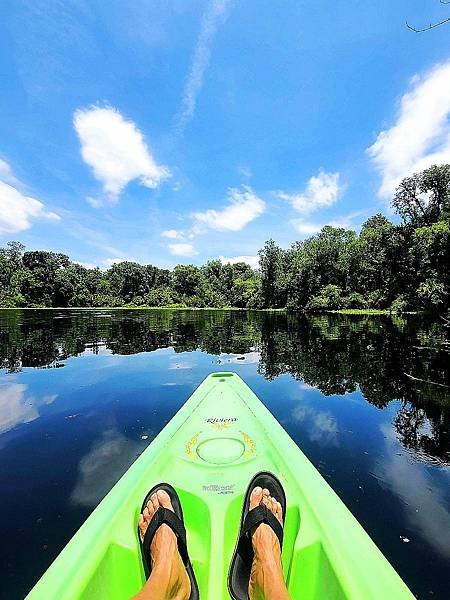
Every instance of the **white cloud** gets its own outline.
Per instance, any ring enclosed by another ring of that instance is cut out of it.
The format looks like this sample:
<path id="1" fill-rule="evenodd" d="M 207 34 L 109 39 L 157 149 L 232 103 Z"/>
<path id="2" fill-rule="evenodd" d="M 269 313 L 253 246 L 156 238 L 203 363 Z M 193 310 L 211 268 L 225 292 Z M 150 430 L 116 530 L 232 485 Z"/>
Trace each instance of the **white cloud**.
<path id="1" fill-rule="evenodd" d="M 6 183 L 8 183 L 15 186 L 21 183 L 18 180 L 14 175 L 12 170 L 9 164 L 5 160 L 0 159 L 0 180 Z"/>
<path id="2" fill-rule="evenodd" d="M 95 176 L 102 184 L 104 189 L 110 200 L 116 201 L 121 192 L 129 182 L 135 179 L 139 179 L 141 184 L 149 188 L 155 188 L 165 179 L 171 176 L 169 168 L 157 164 L 144 140 L 143 134 L 132 121 L 128 121 L 116 110 L 110 107 L 94 107 L 87 109 L 78 109 L 74 114 L 74 126 L 80 140 L 82 156 L 84 160 L 93 170 Z M 92 198 L 87 200 L 94 206 L 98 205 L 100 201 Z"/>
<path id="3" fill-rule="evenodd" d="M 195 49 L 189 73 L 184 88 L 180 111 L 176 118 L 176 128 L 179 133 L 182 133 L 185 127 L 194 114 L 196 106 L 197 99 L 203 84 L 203 80 L 205 72 L 209 64 L 211 52 L 211 46 L 219 25 L 226 19 L 228 0 L 212 0 L 209 4 L 204 13 L 200 32 Z"/>
<path id="4" fill-rule="evenodd" d="M 103 206 L 104 206 L 105 202 L 100 199 L 101 198 L 96 198 L 92 196 L 88 196 L 87 198 L 86 196 L 86 201 L 94 208 L 99 208 Z"/>
<path id="5" fill-rule="evenodd" d="M 254 269 L 259 269 L 259 256 L 249 255 L 242 255 L 228 258 L 220 255 L 219 260 L 224 264 L 234 264 L 243 262 L 248 264 Z"/>
<path id="6" fill-rule="evenodd" d="M 94 443 L 92 447 L 82 458 L 79 464 L 76 484 L 69 498 L 74 505 L 89 506 L 96 506 L 143 449 L 143 443 L 127 438 L 113 428 L 104 432 L 99 440 Z M 152 431 L 148 433 L 153 437 Z"/>
<path id="7" fill-rule="evenodd" d="M 195 228 L 200 233 L 205 227 L 220 231 L 238 231 L 242 229 L 253 220 L 265 212 L 265 202 L 257 196 L 250 187 L 244 186 L 242 191 L 231 187 L 228 192 L 229 205 L 221 210 L 210 209 L 203 212 L 194 213 L 193 217 L 196 223 Z"/>
<path id="8" fill-rule="evenodd" d="M 416 76 L 411 80 L 409 90 L 402 96 L 396 122 L 391 128 L 381 131 L 375 142 L 367 151 L 381 175 L 382 181 L 378 194 L 382 197 L 391 197 L 402 178 L 435 164 L 450 163 L 450 61 L 436 66 L 422 76 Z"/>
<path id="9" fill-rule="evenodd" d="M 98 265 L 97 265 L 94 263 L 85 262 L 81 261 L 73 261 L 74 263 L 79 265 L 87 269 L 96 269 Z"/>
<path id="10" fill-rule="evenodd" d="M 161 233 L 161 236 L 170 239 L 183 239 L 184 236 L 183 233 L 177 230 L 173 229 L 169 230 L 166 230 Z"/>
<path id="11" fill-rule="evenodd" d="M 292 219 L 290 222 L 299 234 L 304 236 L 308 235 L 312 235 L 320 231 L 323 227 L 323 223 L 317 223 L 306 221 L 302 219 Z"/>
<path id="12" fill-rule="evenodd" d="M 317 442 L 321 445 L 339 446 L 338 435 L 338 426 L 335 417 L 328 411 L 321 411 L 306 405 L 301 404 L 295 407 L 291 413 L 291 417 L 294 422 L 299 423 L 305 422 L 309 437 L 312 442 Z"/>
<path id="13" fill-rule="evenodd" d="M 46 211 L 44 203 L 32 197 L 25 195 L 12 185 L 2 180 L 3 174 L 0 173 L 0 234 L 10 234 L 25 230 L 30 228 L 32 219 L 46 219 L 54 221 L 60 220 L 60 216 L 53 212 Z M 3 171 L 8 175 L 8 173 L 3 167 Z"/>
<path id="14" fill-rule="evenodd" d="M 276 198 L 287 201 L 292 205 L 294 209 L 303 214 L 308 214 L 322 208 L 327 208 L 333 205 L 338 199 L 342 191 L 339 181 L 340 177 L 340 173 L 327 173 L 321 170 L 318 175 L 310 178 L 304 191 L 299 193 L 290 194 L 283 191 L 276 192 Z"/>
<path id="15" fill-rule="evenodd" d="M 195 249 L 193 245 L 188 243 L 174 243 L 168 245 L 169 252 L 173 255 L 178 256 L 192 257 L 197 255 L 199 253 Z"/>
<path id="16" fill-rule="evenodd" d="M 122 262 L 132 261 L 132 259 L 128 258 L 112 257 L 114 258 L 109 258 L 105 259 L 102 261 L 103 263 L 106 267 L 110 267 L 115 264 L 118 264 Z"/>
<path id="17" fill-rule="evenodd" d="M 355 220 L 369 212 L 368 210 L 364 209 L 364 210 L 352 212 L 332 219 L 328 221 L 318 222 L 305 221 L 304 219 L 300 218 L 291 220 L 290 222 L 299 234 L 306 236 L 307 235 L 312 235 L 320 231 L 324 226 L 328 225 L 336 228 L 355 229 Z"/>
<path id="18" fill-rule="evenodd" d="M 37 398 L 27 395 L 28 385 L 14 383 L 5 385 L 0 388 L 0 434 L 12 429 L 18 425 L 24 423 L 29 423 L 39 417 L 39 407 L 50 404 L 57 398 L 57 395 L 46 395 L 41 398 Z"/>

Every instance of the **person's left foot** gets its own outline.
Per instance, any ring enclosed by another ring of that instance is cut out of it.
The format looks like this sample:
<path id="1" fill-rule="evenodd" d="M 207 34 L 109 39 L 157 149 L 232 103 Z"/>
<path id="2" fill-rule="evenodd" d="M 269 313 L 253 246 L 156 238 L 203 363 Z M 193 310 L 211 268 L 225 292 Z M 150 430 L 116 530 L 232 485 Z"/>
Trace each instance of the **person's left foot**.
<path id="1" fill-rule="evenodd" d="M 161 587 L 161 597 L 173 600 L 189 600 L 191 588 L 189 577 L 178 550 L 177 539 L 171 528 L 163 523 L 156 531 L 150 547 L 150 553 L 152 565 L 151 579 L 158 580 L 158 588 Z M 160 506 L 173 511 L 170 498 L 166 491 L 158 489 L 151 497 L 139 518 L 138 525 L 142 542 L 146 531 L 151 520 Z"/>

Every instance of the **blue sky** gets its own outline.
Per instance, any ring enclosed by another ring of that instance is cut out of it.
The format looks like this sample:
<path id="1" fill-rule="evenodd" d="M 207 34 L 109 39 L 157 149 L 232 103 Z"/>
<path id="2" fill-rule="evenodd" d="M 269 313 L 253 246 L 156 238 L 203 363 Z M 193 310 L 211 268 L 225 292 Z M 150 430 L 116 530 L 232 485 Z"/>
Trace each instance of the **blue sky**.
<path id="1" fill-rule="evenodd" d="M 14 0 L 0 4 L 0 244 L 16 238 L 31 248 L 66 252 L 73 260 L 103 268 L 115 261 L 126 259 L 168 267 L 181 263 L 201 264 L 211 258 L 253 257 L 269 236 L 285 247 L 329 224 L 358 228 L 368 216 L 380 211 L 390 215 L 389 200 L 400 178 L 435 162 L 450 162 L 450 26 L 414 35 L 404 24 L 406 18 L 419 25 L 450 16 L 450 8 L 434 0 L 361 1 L 241 0 L 108 0 Z"/>

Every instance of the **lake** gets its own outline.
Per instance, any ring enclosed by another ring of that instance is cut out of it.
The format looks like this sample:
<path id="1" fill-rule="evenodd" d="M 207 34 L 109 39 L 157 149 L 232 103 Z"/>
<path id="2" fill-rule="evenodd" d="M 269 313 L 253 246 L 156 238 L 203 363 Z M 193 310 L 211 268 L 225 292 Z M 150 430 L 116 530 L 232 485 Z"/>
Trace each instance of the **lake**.
<path id="1" fill-rule="evenodd" d="M 307 316 L 241 311 L 97 310 L 0 310 L 0 528 L 1 598 L 13 600 L 22 598 L 117 480 L 171 418 L 206 375 L 214 371 L 235 370 L 267 406 L 365 528 L 418 598 L 450 598 L 450 382 L 449 327 L 418 316 L 399 317 L 328 314 Z"/>

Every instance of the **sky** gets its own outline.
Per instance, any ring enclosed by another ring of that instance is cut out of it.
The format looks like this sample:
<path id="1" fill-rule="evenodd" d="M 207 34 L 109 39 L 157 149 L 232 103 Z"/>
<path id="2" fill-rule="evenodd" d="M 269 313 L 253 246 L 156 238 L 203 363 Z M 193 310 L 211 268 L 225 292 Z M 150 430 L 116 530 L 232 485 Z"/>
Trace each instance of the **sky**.
<path id="1" fill-rule="evenodd" d="M 86 266 L 105 268 L 124 259 L 170 268 L 179 263 L 201 264 L 216 257 L 226 262 L 244 259 L 255 266 L 258 249 L 271 237 L 284 248 L 319 231 L 326 224 L 358 229 L 368 217 L 380 211 L 395 220 L 389 202 L 401 178 L 436 163 L 450 162 L 450 24 L 418 35 L 405 27 L 405 19 L 417 27 L 450 16 L 450 8 L 436 0 L 389 0 L 336 2 L 293 0 L 108 0 L 13 0 L 0 3 L 0 244 L 19 239 L 27 248 L 63 252 Z"/>

